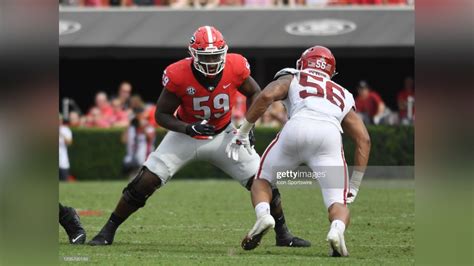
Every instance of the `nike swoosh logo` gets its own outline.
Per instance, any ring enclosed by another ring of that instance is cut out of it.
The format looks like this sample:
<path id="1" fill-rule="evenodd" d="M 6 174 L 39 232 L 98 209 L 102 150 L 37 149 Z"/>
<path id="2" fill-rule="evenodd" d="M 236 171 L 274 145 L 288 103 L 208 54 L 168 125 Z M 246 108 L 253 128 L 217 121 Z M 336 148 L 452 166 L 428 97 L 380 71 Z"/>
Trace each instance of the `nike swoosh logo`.
<path id="1" fill-rule="evenodd" d="M 73 239 L 72 240 L 73 244 L 74 243 L 85 234 L 80 234 L 80 235 Z"/>
<path id="2" fill-rule="evenodd" d="M 231 85 L 231 83 L 225 85 L 224 84 L 223 89 L 225 89 Z"/>

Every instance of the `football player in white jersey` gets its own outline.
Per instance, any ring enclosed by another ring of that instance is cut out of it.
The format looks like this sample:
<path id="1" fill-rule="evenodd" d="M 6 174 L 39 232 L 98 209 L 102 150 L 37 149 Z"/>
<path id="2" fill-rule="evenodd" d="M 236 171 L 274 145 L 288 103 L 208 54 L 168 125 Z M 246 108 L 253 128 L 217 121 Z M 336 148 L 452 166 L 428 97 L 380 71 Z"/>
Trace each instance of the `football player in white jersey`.
<path id="1" fill-rule="evenodd" d="M 254 152 L 248 139 L 248 133 L 255 122 L 274 101 L 282 100 L 288 111 L 289 120 L 281 131 L 267 148 L 262 157 L 260 165 L 251 189 L 252 201 L 256 212 L 257 220 L 254 226 L 242 241 L 242 247 L 247 250 L 255 248 L 264 234 L 276 223 L 270 213 L 269 204 L 272 197 L 272 190 L 276 185 L 276 178 L 279 171 L 295 170 L 300 164 L 307 164 L 315 173 L 323 170 L 326 175 L 318 179 L 329 218 L 330 228 L 327 238 L 331 249 L 330 256 L 348 256 L 344 238 L 344 232 L 349 223 L 350 215 L 346 204 L 354 201 L 359 189 L 369 157 L 370 147 L 370 137 L 364 124 L 354 110 L 354 99 L 350 92 L 331 80 L 335 73 L 336 60 L 330 50 L 321 46 L 315 46 L 306 50 L 297 62 L 297 69 L 287 68 L 280 71 L 275 75 L 275 80 L 265 88 L 247 112 L 244 122 L 233 139 L 228 145 L 226 151 L 229 157 L 238 160 L 238 152 L 242 147 L 250 153 Z M 355 168 L 349 182 L 347 166 L 345 161 L 341 133 L 349 134 L 356 144 L 354 163 Z"/>

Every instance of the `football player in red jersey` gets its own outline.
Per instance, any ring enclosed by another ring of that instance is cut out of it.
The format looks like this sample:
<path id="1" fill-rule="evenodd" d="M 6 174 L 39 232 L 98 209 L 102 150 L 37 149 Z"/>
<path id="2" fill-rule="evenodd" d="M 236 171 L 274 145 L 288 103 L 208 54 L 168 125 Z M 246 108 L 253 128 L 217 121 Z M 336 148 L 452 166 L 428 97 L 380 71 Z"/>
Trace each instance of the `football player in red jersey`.
<path id="1" fill-rule="evenodd" d="M 183 166 L 194 160 L 206 161 L 220 168 L 243 186 L 250 190 L 254 176 L 258 169 L 260 158 L 256 152 L 250 153 L 246 151 L 240 152 L 238 162 L 222 155 L 236 132 L 231 122 L 231 112 L 238 91 L 247 97 L 247 106 L 260 94 L 260 87 L 250 75 L 250 67 L 246 59 L 238 54 L 227 54 L 228 47 L 221 33 L 212 26 L 202 26 L 194 33 L 189 44 L 189 52 L 191 56 L 168 66 L 162 76 L 163 89 L 158 100 L 155 118 L 159 125 L 169 130 L 157 149 L 150 155 L 133 181 L 123 190 L 123 194 L 114 211 L 100 232 L 88 244 L 93 245 L 108 245 L 112 244 L 116 230 L 130 215 L 145 205 L 146 201 L 156 190 L 162 186 Z M 276 246 L 305 247 L 311 246 L 310 242 L 294 236 L 289 231 L 286 225 L 278 189 L 274 187 L 272 191 L 271 214 L 275 219 Z M 255 246 L 260 241 L 261 235 L 254 238 Z"/>

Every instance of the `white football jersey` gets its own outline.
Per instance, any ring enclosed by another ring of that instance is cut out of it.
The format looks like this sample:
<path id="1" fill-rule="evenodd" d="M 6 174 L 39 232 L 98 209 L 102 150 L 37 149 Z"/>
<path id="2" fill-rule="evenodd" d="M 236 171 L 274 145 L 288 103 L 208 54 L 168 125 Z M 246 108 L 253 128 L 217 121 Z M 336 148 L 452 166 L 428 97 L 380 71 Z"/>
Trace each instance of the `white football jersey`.
<path id="1" fill-rule="evenodd" d="M 287 110 L 289 120 L 293 117 L 303 117 L 311 119 L 327 121 L 332 123 L 342 132 L 341 122 L 346 115 L 355 105 L 353 95 L 347 90 L 333 81 L 320 75 L 316 74 L 310 70 L 299 70 L 291 68 L 286 68 L 281 70 L 275 75 L 275 79 L 286 74 L 292 74 L 293 78 L 290 85 L 287 98 L 282 101 Z"/>

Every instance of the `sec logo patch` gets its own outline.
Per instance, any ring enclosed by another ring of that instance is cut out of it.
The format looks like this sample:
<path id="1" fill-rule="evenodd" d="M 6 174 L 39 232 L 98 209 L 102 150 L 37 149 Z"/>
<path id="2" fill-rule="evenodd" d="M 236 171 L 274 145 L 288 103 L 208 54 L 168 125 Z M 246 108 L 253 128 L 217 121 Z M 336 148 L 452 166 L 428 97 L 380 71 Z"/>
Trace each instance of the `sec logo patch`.
<path id="1" fill-rule="evenodd" d="M 196 91 L 195 88 L 191 87 L 189 87 L 186 89 L 186 93 L 189 95 L 194 95 Z"/>

